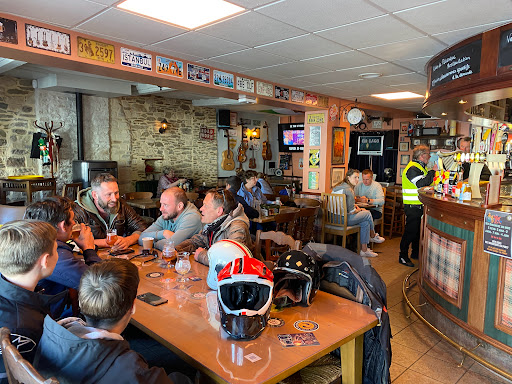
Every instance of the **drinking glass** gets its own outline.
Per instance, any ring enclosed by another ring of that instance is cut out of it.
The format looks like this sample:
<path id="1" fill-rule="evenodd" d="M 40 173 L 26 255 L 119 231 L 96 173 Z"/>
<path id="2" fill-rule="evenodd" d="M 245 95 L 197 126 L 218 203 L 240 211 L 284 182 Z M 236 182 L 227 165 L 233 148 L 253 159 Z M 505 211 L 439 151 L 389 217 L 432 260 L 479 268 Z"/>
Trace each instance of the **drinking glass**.
<path id="1" fill-rule="evenodd" d="M 173 241 L 169 241 L 164 244 L 163 250 L 162 248 L 162 258 L 164 261 L 164 268 L 168 268 L 169 269 L 172 267 L 170 263 L 176 256 L 176 252 L 175 248 L 174 243 Z"/>
<path id="2" fill-rule="evenodd" d="M 181 278 L 177 280 L 178 282 L 183 283 L 187 281 L 187 279 L 183 276 L 186 274 L 190 271 L 191 267 L 190 261 L 189 258 L 189 254 L 188 252 L 184 252 L 179 254 L 175 265 L 175 269 L 181 276 Z"/>
<path id="3" fill-rule="evenodd" d="M 106 241 L 107 245 L 108 245 L 111 247 L 114 245 L 117 240 L 118 236 L 117 235 L 117 230 L 115 229 L 109 229 L 107 233 Z"/>

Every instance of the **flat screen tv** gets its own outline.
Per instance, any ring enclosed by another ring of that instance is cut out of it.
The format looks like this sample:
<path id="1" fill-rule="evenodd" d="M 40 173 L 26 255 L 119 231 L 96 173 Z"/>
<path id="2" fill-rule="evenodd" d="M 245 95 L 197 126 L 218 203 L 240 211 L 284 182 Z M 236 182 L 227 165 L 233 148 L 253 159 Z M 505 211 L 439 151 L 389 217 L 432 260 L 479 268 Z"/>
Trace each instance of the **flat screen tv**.
<path id="1" fill-rule="evenodd" d="M 357 155 L 365 155 L 382 156 L 383 152 L 384 136 L 358 136 L 358 144 Z"/>
<path id="2" fill-rule="evenodd" d="M 286 124 L 278 124 L 279 152 L 302 152 L 304 148 L 304 123 L 288 123 Z"/>

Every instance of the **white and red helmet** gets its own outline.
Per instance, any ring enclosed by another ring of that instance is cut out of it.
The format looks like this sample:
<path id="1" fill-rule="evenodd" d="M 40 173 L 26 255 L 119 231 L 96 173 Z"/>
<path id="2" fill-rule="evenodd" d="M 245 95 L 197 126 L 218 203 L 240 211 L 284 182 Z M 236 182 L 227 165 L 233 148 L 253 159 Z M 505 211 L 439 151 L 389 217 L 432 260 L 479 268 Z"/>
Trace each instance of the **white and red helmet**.
<path id="1" fill-rule="evenodd" d="M 250 250 L 245 245 L 233 240 L 225 239 L 213 244 L 208 250 L 209 268 L 207 279 L 207 283 L 210 288 L 216 290 L 217 288 L 217 276 L 219 271 L 223 269 L 225 265 L 237 258 L 252 257 Z"/>
<path id="2" fill-rule="evenodd" d="M 258 337 L 264 329 L 269 318 L 273 292 L 273 274 L 261 261 L 247 256 L 242 258 L 238 258 L 227 264 L 218 274 L 218 290 L 217 294 L 221 319 L 221 325 L 230 336 L 236 339 L 244 339 L 249 340 Z"/>

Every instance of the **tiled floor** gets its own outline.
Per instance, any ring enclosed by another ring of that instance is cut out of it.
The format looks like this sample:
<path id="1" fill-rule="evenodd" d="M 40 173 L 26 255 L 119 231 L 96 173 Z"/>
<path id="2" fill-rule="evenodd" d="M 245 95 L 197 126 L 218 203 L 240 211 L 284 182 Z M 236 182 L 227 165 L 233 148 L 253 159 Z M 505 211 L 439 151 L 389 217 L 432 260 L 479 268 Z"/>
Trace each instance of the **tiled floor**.
<path id="1" fill-rule="evenodd" d="M 379 256 L 371 260 L 373 266 L 378 272 L 387 285 L 388 303 L 392 334 L 392 363 L 390 371 L 392 382 L 398 384 L 434 384 L 438 383 L 451 384 L 511 383 L 469 358 L 465 359 L 463 367 L 458 367 L 463 355 L 433 332 L 414 315 L 408 317 L 409 309 L 403 300 L 402 293 L 402 283 L 406 275 L 415 269 L 398 264 L 398 254 L 400 238 L 393 238 L 375 246 L 374 250 L 379 252 Z M 417 306 L 419 299 L 418 288 L 414 286 L 409 293 L 410 300 Z"/>

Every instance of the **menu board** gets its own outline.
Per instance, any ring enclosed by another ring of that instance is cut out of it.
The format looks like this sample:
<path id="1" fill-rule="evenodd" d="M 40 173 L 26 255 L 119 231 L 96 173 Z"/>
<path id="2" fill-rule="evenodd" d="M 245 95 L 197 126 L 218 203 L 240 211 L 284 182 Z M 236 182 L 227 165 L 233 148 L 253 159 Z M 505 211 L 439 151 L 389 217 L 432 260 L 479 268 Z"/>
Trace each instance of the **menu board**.
<path id="1" fill-rule="evenodd" d="M 512 219 L 512 213 L 490 210 L 486 210 L 484 218 L 483 243 L 483 251 L 499 256 L 511 258 L 511 251 Z"/>
<path id="2" fill-rule="evenodd" d="M 499 49 L 499 53 L 498 66 L 501 67 L 512 65 L 512 29 L 508 29 L 510 30 L 502 31 L 500 38 Z"/>
<path id="3" fill-rule="evenodd" d="M 481 51 L 482 41 L 479 40 L 451 51 L 433 63 L 430 69 L 431 77 L 430 89 L 435 87 L 463 77 L 478 73 L 480 72 Z"/>

